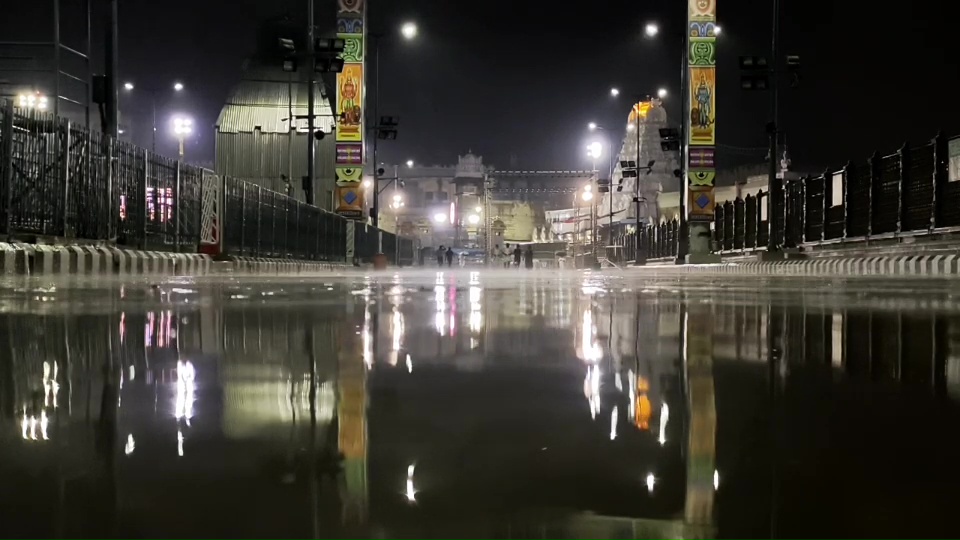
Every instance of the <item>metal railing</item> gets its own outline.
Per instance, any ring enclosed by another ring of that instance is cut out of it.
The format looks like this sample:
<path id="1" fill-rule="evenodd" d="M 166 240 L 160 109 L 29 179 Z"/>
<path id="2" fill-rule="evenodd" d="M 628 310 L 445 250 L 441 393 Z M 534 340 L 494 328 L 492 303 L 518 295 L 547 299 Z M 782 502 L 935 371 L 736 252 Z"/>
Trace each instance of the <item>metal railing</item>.
<path id="1" fill-rule="evenodd" d="M 927 143 L 914 147 L 906 144 L 893 154 L 885 155 L 875 154 L 864 162 L 850 162 L 840 170 L 826 171 L 820 175 L 787 180 L 768 213 L 768 191 L 716 204 L 712 227 L 713 251 L 732 254 L 766 250 L 770 244 L 777 250 L 817 245 L 894 238 L 904 235 L 920 236 L 940 233 L 960 225 L 960 182 L 950 181 L 948 169 L 950 139 L 941 135 Z M 676 257 L 680 238 L 678 220 L 639 228 L 641 252 L 651 259 Z M 775 235 L 770 243 L 769 234 Z"/>
<path id="2" fill-rule="evenodd" d="M 131 144 L 92 132 L 43 110 L 15 108 L 10 100 L 0 102 L 0 238 L 30 242 L 42 240 L 104 241 L 131 248 L 187 252 L 198 252 L 205 228 L 217 229 L 218 253 L 229 255 L 328 261 L 346 260 L 349 221 L 335 214 L 259 186 L 158 155 Z M 366 263 L 377 250 L 376 229 L 357 222 L 354 240 L 354 257 Z M 383 232 L 384 252 L 392 263 L 412 252 L 413 240 Z"/>

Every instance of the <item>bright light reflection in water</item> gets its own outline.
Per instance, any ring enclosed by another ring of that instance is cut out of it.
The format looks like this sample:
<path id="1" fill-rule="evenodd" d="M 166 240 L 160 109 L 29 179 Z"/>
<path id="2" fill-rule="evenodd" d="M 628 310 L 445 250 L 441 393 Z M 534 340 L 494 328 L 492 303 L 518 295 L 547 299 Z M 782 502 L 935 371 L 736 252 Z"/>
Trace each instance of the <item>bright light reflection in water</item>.
<path id="1" fill-rule="evenodd" d="M 409 503 L 416 503 L 416 491 L 414 485 L 414 480 L 415 464 L 410 464 L 407 469 L 407 476 L 405 488 L 405 495 Z"/>
<path id="2" fill-rule="evenodd" d="M 392 330 L 393 332 L 393 351 L 400 351 L 402 344 L 402 339 L 404 332 L 404 316 L 400 310 L 394 305 L 393 310 Z"/>
<path id="3" fill-rule="evenodd" d="M 193 408 L 195 389 L 195 369 L 193 365 L 190 361 L 178 361 L 177 374 L 178 375 L 175 403 L 175 417 L 179 420 L 184 419 L 188 428 L 190 425 L 190 421 L 193 415 Z"/>
<path id="4" fill-rule="evenodd" d="M 442 280 L 442 273 L 438 273 L 438 285 L 435 286 L 435 302 L 436 306 L 435 325 L 436 330 L 439 336 L 444 337 L 446 334 L 446 287 L 441 284 Z"/>
<path id="5" fill-rule="evenodd" d="M 719 475 L 717 470 L 715 470 L 713 476 L 713 485 L 715 490 L 717 490 L 719 486 Z"/>
<path id="6" fill-rule="evenodd" d="M 184 454 L 184 437 L 182 431 L 178 430 L 177 434 L 177 438 L 178 456 L 182 457 Z"/>
<path id="7" fill-rule="evenodd" d="M 406 365 L 408 372 L 408 373 L 412 373 L 412 360 L 410 354 L 406 354 Z"/>
<path id="8" fill-rule="evenodd" d="M 366 306 L 364 313 L 364 321 L 362 331 L 363 360 L 368 370 L 372 369 L 374 360 L 373 355 L 372 319 L 372 318 L 369 306 Z"/>
<path id="9" fill-rule="evenodd" d="M 668 403 L 664 402 L 661 408 L 659 426 L 659 432 L 658 441 L 661 446 L 665 445 L 666 440 L 666 436 L 665 434 L 667 425 L 669 418 L 669 408 Z"/>
<path id="10" fill-rule="evenodd" d="M 581 348 L 584 361 L 593 363 L 598 362 L 603 358 L 602 348 L 596 343 L 596 329 L 592 317 L 592 310 L 588 309 L 583 312 L 581 331 Z"/>
<path id="11" fill-rule="evenodd" d="M 591 418 L 594 420 L 599 413 L 601 405 L 600 396 L 600 378 L 601 374 L 599 366 L 589 366 L 587 372 L 584 382 L 584 394 L 588 401 L 588 405 L 590 409 Z"/>
<path id="12" fill-rule="evenodd" d="M 618 408 L 619 407 L 615 406 L 612 411 L 611 416 L 611 424 L 610 439 L 611 441 L 615 440 L 617 435 L 618 413 Z"/>
<path id="13" fill-rule="evenodd" d="M 653 473 L 648 473 L 645 479 L 645 482 L 648 492 L 651 493 L 653 492 L 656 480 Z"/>
<path id="14" fill-rule="evenodd" d="M 635 418 L 636 410 L 636 392 L 637 394 L 636 381 L 632 369 L 628 371 L 629 399 L 628 412 L 629 418 Z"/>
<path id="15" fill-rule="evenodd" d="M 135 442 L 134 438 L 132 434 L 128 434 L 124 449 L 124 453 L 128 456 L 133 454 L 135 450 Z"/>

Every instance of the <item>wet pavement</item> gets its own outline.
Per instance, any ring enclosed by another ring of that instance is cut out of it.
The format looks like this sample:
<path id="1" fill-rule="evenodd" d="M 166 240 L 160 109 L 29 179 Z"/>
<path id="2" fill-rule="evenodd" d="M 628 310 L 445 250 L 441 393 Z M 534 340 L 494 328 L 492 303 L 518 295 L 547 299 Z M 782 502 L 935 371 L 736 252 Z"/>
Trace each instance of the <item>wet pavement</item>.
<path id="1" fill-rule="evenodd" d="M 302 278 L 244 278 L 159 281 L 5 281 L 0 296 L 0 536 L 244 537 L 616 537 L 957 536 L 953 512 L 960 501 L 960 438 L 960 286 L 958 282 L 760 278 L 454 271 Z"/>

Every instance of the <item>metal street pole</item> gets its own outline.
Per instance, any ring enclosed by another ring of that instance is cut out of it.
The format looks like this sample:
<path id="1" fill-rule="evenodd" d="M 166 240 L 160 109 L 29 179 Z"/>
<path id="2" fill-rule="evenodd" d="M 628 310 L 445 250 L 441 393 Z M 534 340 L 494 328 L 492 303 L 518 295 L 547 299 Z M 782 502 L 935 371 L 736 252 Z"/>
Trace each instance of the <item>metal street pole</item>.
<path id="1" fill-rule="evenodd" d="M 676 264 L 684 264 L 689 245 L 687 216 L 688 182 L 686 166 L 686 131 L 685 112 L 688 107 L 689 92 L 687 88 L 688 56 L 688 50 L 685 37 L 682 41 L 681 52 L 680 103 L 680 125 L 679 134 L 680 138 L 679 153 L 680 184 L 678 189 L 680 218 L 678 223 L 680 228 L 677 257 L 675 261 Z"/>
<path id="2" fill-rule="evenodd" d="M 308 5 L 307 52 L 307 66 L 308 70 L 307 87 L 308 92 L 307 99 L 308 134 L 306 138 L 308 147 L 307 152 L 307 183 L 305 191 L 305 199 L 307 204 L 314 205 L 315 147 L 314 131 L 315 127 L 314 116 L 314 94 L 316 59 L 315 54 L 315 25 L 314 0 L 307 0 Z"/>
<path id="3" fill-rule="evenodd" d="M 779 0 L 774 0 L 772 14 L 772 33 L 770 66 L 771 90 L 770 94 L 771 98 L 770 107 L 771 121 L 768 127 L 769 144 L 768 189 L 767 213 L 768 219 L 768 239 L 767 252 L 772 253 L 780 250 L 781 244 L 779 236 L 781 227 L 778 212 L 779 202 L 782 197 L 783 185 L 777 173 L 777 161 L 778 103 L 779 27 Z"/>
<path id="4" fill-rule="evenodd" d="M 374 50 L 375 72 L 376 83 L 374 92 L 373 161 L 373 174 L 374 198 L 372 206 L 373 212 L 372 223 L 375 228 L 379 229 L 379 218 L 380 210 L 378 185 L 379 187 L 379 164 L 378 159 L 379 121 L 380 72 L 379 41 L 379 36 L 370 33 L 370 37 Z M 378 243 L 377 254 L 382 253 L 382 233 L 378 233 Z"/>
<path id="5" fill-rule="evenodd" d="M 156 91 L 150 90 L 151 97 L 152 111 L 152 145 L 151 149 L 152 153 L 156 154 L 156 135 L 157 131 L 156 118 Z"/>
<path id="6" fill-rule="evenodd" d="M 637 108 L 634 112 L 636 122 L 635 126 L 636 138 L 636 157 L 635 198 L 635 264 L 645 264 L 645 257 L 641 258 L 641 234 L 640 211 L 640 152 L 641 148 L 639 102 L 637 102 L 633 105 Z"/>
<path id="7" fill-rule="evenodd" d="M 107 0 L 107 21 L 105 50 L 106 56 L 105 68 L 107 83 L 105 106 L 106 106 L 107 135 L 115 140 L 118 136 L 118 83 L 117 79 L 118 71 L 118 6 L 119 0 Z M 57 95 L 55 98 L 57 102 L 61 99 Z"/>

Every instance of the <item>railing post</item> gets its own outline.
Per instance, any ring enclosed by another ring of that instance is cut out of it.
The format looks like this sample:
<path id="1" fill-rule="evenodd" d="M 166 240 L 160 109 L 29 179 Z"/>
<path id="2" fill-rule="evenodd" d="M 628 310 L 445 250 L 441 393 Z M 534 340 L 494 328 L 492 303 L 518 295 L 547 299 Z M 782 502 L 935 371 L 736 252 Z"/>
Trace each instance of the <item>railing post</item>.
<path id="1" fill-rule="evenodd" d="M 910 177 L 910 147 L 908 142 L 905 142 L 898 151 L 899 162 L 898 205 L 896 230 L 897 234 L 903 232 L 904 213 L 907 205 L 906 204 L 905 196 L 908 192 Z"/>
<path id="2" fill-rule="evenodd" d="M 943 219 L 943 206 L 945 202 L 945 197 L 944 190 L 949 180 L 948 164 L 949 162 L 949 145 L 947 137 L 941 132 L 933 139 L 934 149 L 934 174 L 931 180 L 934 184 L 934 194 L 933 209 L 931 217 L 931 228 L 935 228 L 940 227 Z"/>
<path id="3" fill-rule="evenodd" d="M 148 210 L 149 203 L 148 196 L 149 169 L 150 167 L 150 154 L 148 150 L 143 150 L 143 174 L 137 190 L 137 196 L 139 200 L 139 217 L 138 230 L 139 240 L 138 245 L 141 250 L 146 249 Z M 108 137 L 108 145 L 110 139 Z"/>
<path id="4" fill-rule="evenodd" d="M 856 167 L 853 162 L 848 161 L 842 171 L 844 222 L 842 237 L 844 239 L 848 239 L 850 227 L 851 213 L 849 210 L 850 200 L 850 181 L 851 177 L 856 175 Z"/>
<path id="5" fill-rule="evenodd" d="M 257 225 L 256 242 L 256 256 L 259 257 L 262 255 L 262 216 L 263 212 L 262 197 L 262 188 L 258 185 L 256 186 L 257 192 L 257 205 L 256 221 Z"/>
<path id="6" fill-rule="evenodd" d="M 823 211 L 821 220 L 822 222 L 819 240 L 821 242 L 827 239 L 828 211 L 833 205 L 832 197 L 833 193 L 832 189 L 833 183 L 833 175 L 829 170 L 825 170 L 822 174 L 823 182 L 823 190 L 822 203 Z"/>
<path id="7" fill-rule="evenodd" d="M 68 236 L 69 197 L 69 183 L 70 167 L 71 125 L 70 121 L 65 121 L 65 132 L 63 138 L 61 153 L 62 165 L 62 185 L 63 189 L 62 194 L 62 214 L 61 212 L 62 225 L 60 228 L 62 236 Z M 54 122 L 59 124 L 58 119 L 54 118 Z"/>
<path id="8" fill-rule="evenodd" d="M 13 135 L 14 113 L 13 100 L 9 99 L 4 102 L 2 122 L 0 126 L 0 143 L 2 143 L 2 153 L 0 167 L 2 187 L 3 193 L 4 217 L 3 225 L 5 234 L 11 235 L 12 221 L 13 165 Z"/>
<path id="9" fill-rule="evenodd" d="M 181 235 L 180 231 L 181 217 L 182 170 L 183 162 L 177 159 L 176 166 L 176 171 L 174 189 L 174 217 L 173 221 L 174 225 L 174 232 L 175 252 L 179 253 L 181 250 L 180 245 Z"/>
<path id="10" fill-rule="evenodd" d="M 873 224 L 874 211 L 873 207 L 874 203 L 874 188 L 879 185 L 881 180 L 881 156 L 877 150 L 871 156 L 869 160 L 869 168 L 870 176 L 868 193 L 869 193 L 868 217 L 867 222 L 867 237 L 869 238 L 872 234 L 874 229 Z"/>

